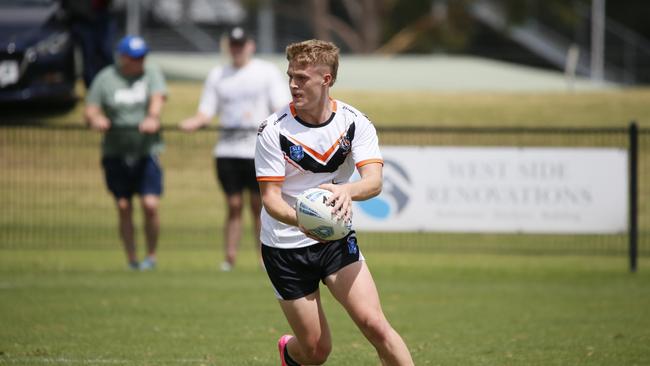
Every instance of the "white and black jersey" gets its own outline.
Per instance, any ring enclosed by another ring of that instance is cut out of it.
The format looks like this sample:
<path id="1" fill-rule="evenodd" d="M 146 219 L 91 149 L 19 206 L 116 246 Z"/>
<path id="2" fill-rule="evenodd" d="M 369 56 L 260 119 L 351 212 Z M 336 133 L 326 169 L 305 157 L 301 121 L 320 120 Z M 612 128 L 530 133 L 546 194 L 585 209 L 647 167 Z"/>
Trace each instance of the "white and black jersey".
<path id="1" fill-rule="evenodd" d="M 331 100 L 333 113 L 325 123 L 318 125 L 311 125 L 299 119 L 291 103 L 268 118 L 259 127 L 255 155 L 256 176 L 259 182 L 283 182 L 282 189 L 283 199 L 292 207 L 295 203 L 295 197 L 308 188 L 313 188 L 325 183 L 345 183 L 349 181 L 355 169 L 369 163 L 384 163 L 379 150 L 376 130 L 370 121 L 358 110 L 338 100 Z M 316 242 L 307 237 L 296 227 L 274 220 L 263 207 L 261 215 L 262 222 L 261 241 L 265 245 L 284 249 L 306 247 Z"/>

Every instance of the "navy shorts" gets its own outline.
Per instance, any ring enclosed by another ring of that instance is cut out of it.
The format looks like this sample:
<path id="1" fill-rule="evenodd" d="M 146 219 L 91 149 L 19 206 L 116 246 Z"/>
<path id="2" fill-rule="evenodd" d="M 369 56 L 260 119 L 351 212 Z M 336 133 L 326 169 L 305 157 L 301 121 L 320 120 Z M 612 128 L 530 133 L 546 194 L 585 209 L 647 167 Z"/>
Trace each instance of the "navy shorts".
<path id="1" fill-rule="evenodd" d="M 259 186 L 256 177 L 254 159 L 236 158 L 215 158 L 217 177 L 224 191 L 227 195 L 241 193 L 244 189 L 248 189 L 252 193 L 259 194 Z"/>
<path id="2" fill-rule="evenodd" d="M 356 233 L 353 231 L 342 239 L 326 243 L 317 243 L 310 246 L 293 249 L 282 249 L 262 245 L 262 256 L 267 274 L 274 288 L 277 298 L 284 300 L 294 300 L 308 295 L 316 291 L 319 287 L 319 282 L 348 265 L 364 259 L 357 244 Z"/>
<path id="3" fill-rule="evenodd" d="M 108 188 L 116 198 L 126 198 L 130 199 L 134 194 L 144 195 L 148 194 L 161 196 L 163 189 L 163 183 L 162 185 L 163 173 L 158 156 L 147 156 L 137 159 L 132 159 L 121 157 L 106 157 L 102 158 L 102 165 L 104 169 L 106 184 Z"/>

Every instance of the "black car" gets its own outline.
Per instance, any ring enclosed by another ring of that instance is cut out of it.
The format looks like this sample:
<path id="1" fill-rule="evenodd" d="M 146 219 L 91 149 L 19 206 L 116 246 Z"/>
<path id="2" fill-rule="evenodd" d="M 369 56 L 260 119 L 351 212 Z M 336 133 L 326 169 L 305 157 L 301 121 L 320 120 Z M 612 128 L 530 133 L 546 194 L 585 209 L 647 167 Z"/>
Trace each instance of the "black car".
<path id="1" fill-rule="evenodd" d="M 59 1 L 53 0 L 0 0 L 0 103 L 5 104 L 10 103 L 32 101 L 51 103 L 67 103 L 72 104 L 76 101 L 75 88 L 76 78 L 75 55 L 73 40 Z"/>

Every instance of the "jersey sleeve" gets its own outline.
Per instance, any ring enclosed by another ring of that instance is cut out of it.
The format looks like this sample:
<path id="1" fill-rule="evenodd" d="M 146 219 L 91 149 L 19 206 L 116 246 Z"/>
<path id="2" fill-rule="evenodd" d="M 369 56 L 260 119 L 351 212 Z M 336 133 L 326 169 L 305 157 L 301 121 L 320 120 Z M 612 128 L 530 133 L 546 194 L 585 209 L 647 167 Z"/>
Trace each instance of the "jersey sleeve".
<path id="1" fill-rule="evenodd" d="M 149 85 L 151 94 L 158 94 L 167 95 L 167 88 L 164 75 L 160 69 L 156 66 L 152 65 L 147 65 L 147 71 L 149 75 Z"/>
<path id="2" fill-rule="evenodd" d="M 373 124 L 365 117 L 361 117 L 357 122 L 358 126 L 357 133 L 352 144 L 352 157 L 356 167 L 358 168 L 364 165 L 372 163 L 379 163 L 383 164 L 383 159 L 379 149 L 377 132 Z"/>
<path id="3" fill-rule="evenodd" d="M 90 86 L 85 99 L 85 103 L 88 105 L 93 105 L 101 107 L 103 103 L 102 99 L 105 82 L 105 76 L 107 72 L 105 68 L 94 79 Z"/>
<path id="4" fill-rule="evenodd" d="M 255 161 L 256 177 L 258 182 L 283 182 L 285 177 L 285 164 L 284 155 L 281 149 L 278 132 L 276 128 L 267 128 L 266 124 L 270 121 L 274 121 L 275 114 L 272 117 L 263 122 L 260 126 L 257 139 L 255 153 Z"/>
<path id="5" fill-rule="evenodd" d="M 217 89 L 219 80 L 221 76 L 221 68 L 214 68 L 209 74 L 205 81 L 198 109 L 199 112 L 209 117 L 212 117 L 216 114 L 218 106 L 218 96 Z"/>

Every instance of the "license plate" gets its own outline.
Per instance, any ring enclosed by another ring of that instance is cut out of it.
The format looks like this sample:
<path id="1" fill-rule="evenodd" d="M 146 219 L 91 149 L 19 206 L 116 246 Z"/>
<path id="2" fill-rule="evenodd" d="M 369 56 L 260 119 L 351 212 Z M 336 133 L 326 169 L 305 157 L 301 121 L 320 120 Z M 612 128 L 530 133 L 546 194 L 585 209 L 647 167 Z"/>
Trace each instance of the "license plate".
<path id="1" fill-rule="evenodd" d="M 19 76 L 19 69 L 18 62 L 13 60 L 9 60 L 5 61 L 0 61 L 0 88 L 8 85 L 14 84 L 18 82 Z"/>

